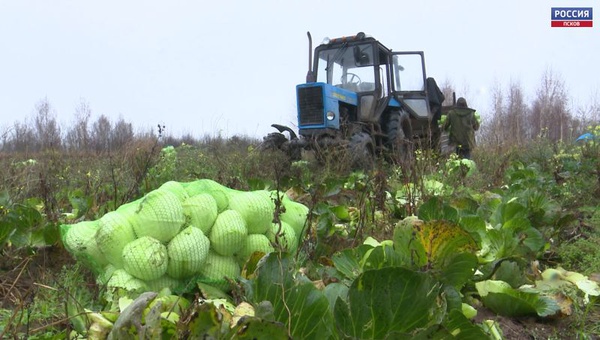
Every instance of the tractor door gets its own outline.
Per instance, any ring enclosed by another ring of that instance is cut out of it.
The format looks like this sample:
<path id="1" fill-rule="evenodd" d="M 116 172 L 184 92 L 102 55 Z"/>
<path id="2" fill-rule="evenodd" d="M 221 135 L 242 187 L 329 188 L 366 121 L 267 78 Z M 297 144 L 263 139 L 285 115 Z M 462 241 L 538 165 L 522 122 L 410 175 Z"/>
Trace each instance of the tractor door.
<path id="1" fill-rule="evenodd" d="M 402 106 L 415 120 L 430 120 L 430 111 L 426 88 L 426 78 L 423 52 L 392 52 L 392 58 L 393 80 L 393 90 L 394 98 L 400 102 Z"/>

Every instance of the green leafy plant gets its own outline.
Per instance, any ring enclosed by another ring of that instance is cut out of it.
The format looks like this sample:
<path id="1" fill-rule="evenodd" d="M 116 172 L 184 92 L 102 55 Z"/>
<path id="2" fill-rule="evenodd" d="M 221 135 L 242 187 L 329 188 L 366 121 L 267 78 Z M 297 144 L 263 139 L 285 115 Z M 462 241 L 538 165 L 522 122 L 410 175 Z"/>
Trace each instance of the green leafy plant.
<path id="1" fill-rule="evenodd" d="M 517 290 L 512 288 L 508 283 L 502 281 L 486 280 L 488 281 L 477 282 L 476 286 L 484 304 L 493 311 L 501 315 L 517 317 L 530 315 L 551 316 L 557 313 L 559 309 L 558 304 L 552 299 L 541 296 L 536 293 Z"/>
<path id="2" fill-rule="evenodd" d="M 5 190 L 0 197 L 0 250 L 4 246 L 8 245 L 17 249 L 25 247 L 41 247 L 53 244 L 58 242 L 57 225 L 46 221 L 43 215 L 39 210 L 41 205 L 40 201 L 36 199 L 30 199 L 23 203 L 17 203 L 12 201 Z"/>
<path id="3" fill-rule="evenodd" d="M 271 253 L 262 260 L 257 269 L 257 276 L 252 285 L 253 289 L 252 299 L 257 305 L 263 301 L 268 301 L 272 304 L 274 319 L 285 324 L 289 335 L 294 338 L 309 339 L 321 339 L 330 337 L 333 333 L 333 319 L 327 298 L 307 279 L 294 272 L 294 267 L 290 256 L 282 253 Z"/>
<path id="4" fill-rule="evenodd" d="M 505 154 L 474 152 L 477 171 L 461 160 L 418 152 L 414 163 L 402 168 L 378 164 L 368 171 L 334 171 L 334 165 L 300 160 L 287 169 L 280 159 L 257 154 L 243 139 L 228 141 L 220 137 L 198 145 L 185 145 L 166 149 L 157 160 L 149 156 L 150 144 L 122 154 L 115 151 L 107 163 L 107 155 L 64 158 L 58 154 L 35 155 L 37 161 L 15 160 L 3 168 L 3 183 L 7 193 L 0 197 L 0 241 L 3 253 L 15 258 L 25 253 L 41 255 L 43 246 L 58 250 L 56 221 L 73 224 L 83 220 L 95 220 L 122 204 L 171 181 L 210 178 L 236 189 L 268 190 L 277 188 L 304 203 L 308 216 L 297 252 L 291 255 L 273 253 L 261 260 L 262 254 L 274 251 L 284 238 L 262 236 L 258 253 L 243 247 L 230 258 L 231 273 L 218 272 L 215 279 L 203 281 L 233 289 L 229 295 L 198 281 L 194 274 L 181 283 L 165 276 L 135 287 L 158 292 L 167 287 L 192 303 L 168 311 L 156 304 L 163 292 L 143 310 L 151 316 L 140 321 L 147 335 L 167 337 L 260 338 L 424 337 L 435 338 L 500 338 L 504 319 L 482 321 L 481 312 L 485 307 L 500 315 L 531 315 L 548 327 L 556 327 L 555 315 L 572 325 L 570 336 L 592 337 L 598 334 L 595 318 L 598 310 L 598 300 L 591 282 L 596 277 L 598 225 L 597 213 L 598 163 L 597 144 L 559 144 L 541 143 Z M 68 309 L 61 326 L 38 329 L 30 337 L 66 337 L 65 326 L 70 321 L 69 337 L 84 334 L 94 324 L 110 328 L 140 292 L 117 288 L 106 307 L 78 298 L 55 300 L 45 290 L 36 296 L 46 305 L 31 312 L 40 320 Z M 87 287 L 104 295 L 108 279 L 136 286 L 131 276 L 120 276 L 114 268 L 103 268 L 99 283 L 85 277 Z M 209 234 L 215 212 L 212 202 L 210 212 L 195 220 Z M 228 194 L 213 196 L 218 214 L 227 208 Z M 26 317 L 26 309 L 1 310 L 3 320 L 14 315 Z M 282 203 L 269 220 L 283 220 L 288 211 Z M 589 276 L 582 280 L 569 281 L 575 271 Z M 167 255 L 187 266 L 188 256 Z M 9 329 L 9 336 L 24 335 L 22 322 L 19 330 Z M 186 205 L 204 211 L 204 204 L 190 202 Z M 88 251 L 87 242 L 74 244 L 81 251 Z M 126 204 L 121 213 L 136 205 L 135 201 Z M 86 240 L 94 239 L 94 234 L 78 236 Z M 414 309 L 420 311 L 419 318 L 409 312 Z M 195 252 L 198 248 L 185 246 L 186 251 Z"/>
<path id="5" fill-rule="evenodd" d="M 354 338 L 368 338 L 377 339 L 391 336 L 400 337 L 415 336 L 419 334 L 430 326 L 438 323 L 444 314 L 444 307 L 440 304 L 444 300 L 439 300 L 441 285 L 425 273 L 419 273 L 399 267 L 389 267 L 381 269 L 368 270 L 358 276 L 353 282 L 349 289 L 347 299 L 337 298 L 334 314 L 337 328 L 342 336 Z"/>

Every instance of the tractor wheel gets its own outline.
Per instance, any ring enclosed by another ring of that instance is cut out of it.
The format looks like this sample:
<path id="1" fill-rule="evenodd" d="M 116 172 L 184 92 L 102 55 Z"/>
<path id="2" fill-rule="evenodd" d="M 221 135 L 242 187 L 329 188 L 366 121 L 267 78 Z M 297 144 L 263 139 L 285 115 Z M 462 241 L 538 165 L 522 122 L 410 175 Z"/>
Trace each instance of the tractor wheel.
<path id="1" fill-rule="evenodd" d="M 291 147 L 288 138 L 282 133 L 277 132 L 273 132 L 268 134 L 258 146 L 257 149 L 262 152 L 267 151 L 281 151 L 292 161 L 301 160 L 301 149 L 296 147 L 296 148 Z"/>
<path id="2" fill-rule="evenodd" d="M 267 150 L 271 150 L 282 149 L 283 144 L 287 141 L 287 139 L 285 135 L 281 133 L 275 132 L 271 133 L 270 133 L 265 137 L 264 137 L 262 142 L 258 145 L 257 149 L 262 151 Z"/>
<path id="3" fill-rule="evenodd" d="M 398 164 L 409 164 L 413 157 L 412 127 L 408 113 L 401 111 L 396 111 L 391 113 L 388 117 L 385 130 L 387 137 L 386 143 L 385 144 L 388 150 L 388 155 L 391 161 Z"/>
<path id="4" fill-rule="evenodd" d="M 373 167 L 374 159 L 374 146 L 373 141 L 370 135 L 364 132 L 360 132 L 353 135 L 350 140 L 348 149 L 348 153 L 350 157 L 352 167 L 358 169 L 370 169 Z"/>

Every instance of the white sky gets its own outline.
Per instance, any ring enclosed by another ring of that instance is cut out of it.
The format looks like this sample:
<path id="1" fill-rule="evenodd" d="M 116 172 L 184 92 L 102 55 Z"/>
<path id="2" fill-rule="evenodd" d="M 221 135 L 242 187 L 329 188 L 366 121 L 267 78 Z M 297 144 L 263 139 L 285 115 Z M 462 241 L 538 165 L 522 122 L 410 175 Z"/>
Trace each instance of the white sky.
<path id="1" fill-rule="evenodd" d="M 0 0 L 0 127 L 5 129 L 15 122 L 31 118 L 39 101 L 47 98 L 64 130 L 69 125 L 82 99 L 91 107 L 94 121 L 101 113 L 115 121 L 121 116 L 138 128 L 150 128 L 161 122 L 175 136 L 190 132 L 196 136 L 237 135 L 262 136 L 273 130 L 269 124 L 278 123 L 294 126 L 296 119 L 295 86 L 305 80 L 308 55 L 306 31 L 311 31 L 316 46 L 325 37 L 347 36 L 362 31 L 374 37 L 393 50 L 421 50 L 425 52 L 427 73 L 441 83 L 450 80 L 471 105 L 483 113 L 489 108 L 489 90 L 497 81 L 506 88 L 511 81 L 519 81 L 531 101 L 544 71 L 549 68 L 563 79 L 575 105 L 585 104 L 599 88 L 600 20 L 596 19 L 593 28 L 550 28 L 551 7 L 597 7 L 594 0 L 401 1 L 378 1 L 335 0 L 321 1 L 231 0 L 215 1 L 13 0 Z"/>

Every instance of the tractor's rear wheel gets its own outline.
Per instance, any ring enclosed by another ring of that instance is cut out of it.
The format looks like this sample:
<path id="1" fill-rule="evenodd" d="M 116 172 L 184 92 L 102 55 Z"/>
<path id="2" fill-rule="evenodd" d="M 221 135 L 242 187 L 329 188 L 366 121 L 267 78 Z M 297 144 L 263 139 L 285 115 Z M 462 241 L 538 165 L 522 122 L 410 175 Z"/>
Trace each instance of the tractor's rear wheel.
<path id="1" fill-rule="evenodd" d="M 388 151 L 388 156 L 393 163 L 400 164 L 408 164 L 412 161 L 413 157 L 412 127 L 408 113 L 404 111 L 394 111 L 388 116 L 385 128 L 387 139 L 385 144 Z"/>
<path id="2" fill-rule="evenodd" d="M 349 143 L 348 151 L 351 161 L 353 168 L 364 169 L 369 169 L 373 167 L 374 161 L 374 146 L 373 141 L 371 137 L 368 133 L 360 132 L 353 135 L 352 136 Z"/>

